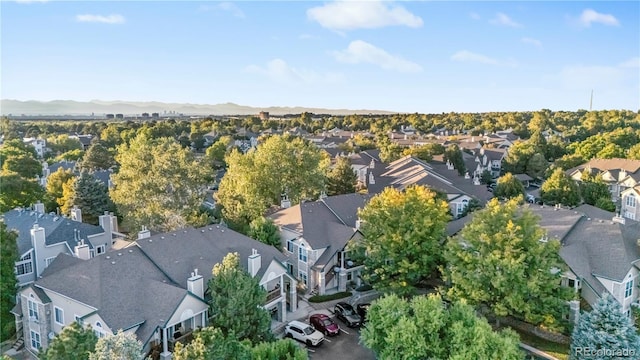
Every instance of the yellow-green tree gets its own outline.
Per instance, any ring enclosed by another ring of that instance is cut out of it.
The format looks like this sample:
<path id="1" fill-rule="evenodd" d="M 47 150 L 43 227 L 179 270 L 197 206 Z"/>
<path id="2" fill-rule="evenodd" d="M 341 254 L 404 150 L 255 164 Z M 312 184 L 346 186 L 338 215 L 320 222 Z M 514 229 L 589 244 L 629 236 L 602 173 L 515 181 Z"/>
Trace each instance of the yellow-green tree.
<path id="1" fill-rule="evenodd" d="M 501 177 L 497 181 L 497 185 L 494 192 L 494 195 L 499 198 L 512 198 L 524 195 L 525 191 L 523 184 L 511 173 L 507 173 Z"/>
<path id="2" fill-rule="evenodd" d="M 575 181 L 570 177 L 561 169 L 557 168 L 553 172 L 549 178 L 542 184 L 540 191 L 541 197 L 544 203 L 551 204 L 559 204 L 567 206 L 577 206 L 581 200 L 579 189 Z"/>

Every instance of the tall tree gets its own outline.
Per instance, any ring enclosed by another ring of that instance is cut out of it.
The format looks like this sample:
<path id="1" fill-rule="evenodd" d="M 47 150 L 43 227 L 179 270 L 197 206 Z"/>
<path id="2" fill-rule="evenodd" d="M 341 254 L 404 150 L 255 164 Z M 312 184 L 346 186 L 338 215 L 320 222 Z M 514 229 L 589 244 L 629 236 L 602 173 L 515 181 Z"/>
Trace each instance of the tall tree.
<path id="1" fill-rule="evenodd" d="M 378 358 L 391 360 L 412 359 L 522 359 L 524 354 L 519 350 L 519 340 L 517 334 L 510 330 L 494 332 L 485 319 L 477 317 L 473 308 L 461 302 L 455 302 L 448 307 L 438 295 L 418 296 L 409 301 L 394 295 L 388 295 L 374 301 L 369 308 L 367 315 L 368 321 L 361 333 L 361 340 L 364 345 L 374 351 Z"/>
<path id="2" fill-rule="evenodd" d="M 275 247 L 280 250 L 281 244 L 279 232 L 278 228 L 271 219 L 261 217 L 254 220 L 250 223 L 249 231 L 247 235 L 252 238 L 261 242 Z"/>
<path id="3" fill-rule="evenodd" d="M 536 153 L 536 147 L 532 143 L 525 141 L 516 142 L 512 147 L 510 147 L 506 157 L 505 158 L 503 166 L 504 171 L 513 173 L 514 174 L 520 174 L 526 172 L 527 165 L 532 156 Z"/>
<path id="4" fill-rule="evenodd" d="M 445 150 L 444 155 L 444 159 L 452 163 L 454 167 L 457 171 L 459 175 L 464 175 L 467 170 L 463 159 L 463 155 L 461 149 L 455 144 L 453 144 L 448 146 Z"/>
<path id="5" fill-rule="evenodd" d="M 597 175 L 596 177 L 586 178 L 583 175 L 582 179 L 583 181 L 579 184 L 580 193 L 584 202 L 590 205 L 595 205 L 598 200 L 602 198 L 611 201 L 611 194 L 608 185 L 602 181 L 601 175 Z"/>
<path id="6" fill-rule="evenodd" d="M 251 360 L 250 345 L 249 341 L 241 341 L 233 334 L 226 335 L 218 328 L 210 326 L 194 332 L 194 341 L 185 345 L 177 342 L 173 355 L 173 360 L 199 360 L 203 359 L 246 360 Z"/>
<path id="7" fill-rule="evenodd" d="M 72 186 L 63 186 L 63 198 L 65 202 L 63 206 L 64 211 L 68 211 L 75 206 L 81 209 L 83 222 L 94 224 L 98 224 L 98 218 L 107 211 L 113 211 L 113 205 L 109 197 L 108 186 L 84 170 L 78 178 L 71 182 Z"/>
<path id="8" fill-rule="evenodd" d="M 89 360 L 90 355 L 95 349 L 98 339 L 91 327 L 84 328 L 77 322 L 73 322 L 65 327 L 49 344 L 45 352 L 38 357 L 42 360 Z"/>
<path id="9" fill-rule="evenodd" d="M 11 311 L 15 304 L 15 299 L 17 288 L 17 281 L 15 271 L 15 263 L 19 258 L 17 243 L 17 233 L 13 231 L 9 231 L 4 221 L 0 221 L 0 256 L 2 259 L 0 266 L 0 341 L 8 340 L 15 332 L 15 318 Z"/>
<path id="10" fill-rule="evenodd" d="M 497 185 L 494 192 L 494 195 L 499 198 L 513 198 L 523 196 L 525 192 L 524 186 L 520 180 L 510 173 L 507 173 L 501 177 L 497 181 Z"/>
<path id="11" fill-rule="evenodd" d="M 44 194 L 43 188 L 34 180 L 29 180 L 22 177 L 17 174 L 13 173 L 11 174 L 0 174 L 0 195 L 0 212 L 5 212 L 16 207 L 26 207 L 30 206 L 43 198 Z"/>
<path id="12" fill-rule="evenodd" d="M 70 169 L 65 170 L 61 167 L 56 171 L 48 176 L 47 180 L 46 189 L 46 194 L 50 202 L 48 208 L 54 210 L 56 207 L 64 205 L 63 195 L 64 195 L 63 189 L 63 185 L 76 177 Z"/>
<path id="13" fill-rule="evenodd" d="M 256 343 L 271 340 L 272 336 L 270 329 L 271 320 L 269 314 L 263 307 L 266 300 L 266 292 L 259 284 L 259 280 L 251 276 L 241 267 L 238 253 L 229 253 L 222 262 L 215 265 L 213 269 L 213 275 L 208 285 L 212 297 L 210 302 L 211 326 L 218 328 L 226 335 L 233 334 L 240 340 L 246 339 Z"/>
<path id="14" fill-rule="evenodd" d="M 229 136 L 222 136 L 208 148 L 205 153 L 208 161 L 212 164 L 218 163 L 219 164 L 224 165 L 224 160 L 225 156 L 233 143 L 233 139 Z"/>
<path id="15" fill-rule="evenodd" d="M 114 335 L 110 335 L 99 339 L 96 344 L 95 349 L 89 356 L 89 360 L 143 360 L 144 358 L 142 342 L 138 341 L 134 333 L 124 333 L 121 329 Z"/>
<path id="16" fill-rule="evenodd" d="M 204 195 L 207 178 L 211 176 L 211 168 L 200 165 L 191 151 L 182 148 L 171 138 L 150 139 L 141 133 L 128 144 L 119 145 L 116 159 L 120 165 L 119 172 L 113 175 L 114 188 L 110 189 L 110 195 L 123 217 L 127 228 L 134 231 L 144 226 L 157 231 L 169 231 L 183 227 L 191 222 L 192 218 L 196 216 Z"/>
<path id="17" fill-rule="evenodd" d="M 614 359 L 631 358 L 640 354 L 640 336 L 631 319 L 623 313 L 620 304 L 606 292 L 598 301 L 591 312 L 583 313 L 573 331 L 571 344 L 570 359 L 575 360 L 593 357 L 599 353 L 603 354 L 597 359 Z"/>
<path id="18" fill-rule="evenodd" d="M 446 224 L 450 218 L 448 204 L 437 193 L 422 186 L 411 186 L 404 191 L 388 188 L 370 200 L 368 204 L 358 213 L 362 222 L 361 231 L 365 237 L 353 245 L 354 254 L 364 254 L 363 260 L 365 268 L 363 274 L 364 279 L 378 289 L 405 295 L 413 293 L 419 282 L 433 275 L 442 258 L 441 245 L 446 237 Z"/>
<path id="19" fill-rule="evenodd" d="M 329 196 L 354 193 L 357 181 L 357 177 L 351 165 L 350 159 L 346 157 L 339 157 L 334 166 L 328 173 L 327 178 L 327 193 Z"/>
<path id="20" fill-rule="evenodd" d="M 281 195 L 286 192 L 293 205 L 298 204 L 300 200 L 317 198 L 324 186 L 325 178 L 324 169 L 321 165 L 322 156 L 320 150 L 314 145 L 307 141 L 300 138 L 288 136 L 271 136 L 262 143 L 256 149 L 244 154 L 234 150 L 225 159 L 229 169 L 221 181 L 216 197 L 222 208 L 224 217 L 234 228 L 241 228 L 247 225 L 253 220 L 263 215 L 267 208 L 272 205 L 280 205 Z"/>
<path id="21" fill-rule="evenodd" d="M 627 158 L 630 159 L 636 160 L 640 160 L 640 143 L 638 143 L 630 148 L 627 154 Z"/>
<path id="22" fill-rule="evenodd" d="M 99 141 L 92 144 L 86 152 L 83 157 L 80 165 L 83 170 L 87 170 L 91 171 L 104 169 L 108 169 L 115 165 L 115 161 L 114 157 L 111 153 L 103 144 L 103 143 Z"/>
<path id="23" fill-rule="evenodd" d="M 581 199 L 578 186 L 574 180 L 570 177 L 561 169 L 557 167 L 551 175 L 542 185 L 540 191 L 542 202 L 550 204 L 559 204 L 567 206 L 575 206 L 579 204 Z"/>
<path id="24" fill-rule="evenodd" d="M 542 242 L 546 232 L 539 226 L 537 217 L 529 210 L 518 206 L 521 199 L 516 198 L 503 203 L 494 198 L 487 204 L 486 208 L 475 213 L 472 221 L 465 226 L 457 237 L 450 239 L 446 247 L 445 256 L 447 265 L 443 270 L 445 280 L 451 284 L 446 293 L 452 300 L 463 299 L 474 305 L 482 304 L 487 306 L 496 314 L 500 316 L 511 315 L 534 324 L 544 324 L 551 327 L 558 326 L 561 312 L 567 298 L 566 289 L 560 288 L 560 277 L 562 273 L 563 263 L 559 256 L 560 243 L 556 241 Z"/>
<path id="25" fill-rule="evenodd" d="M 545 172 L 548 168 L 549 164 L 545 158 L 541 153 L 534 153 L 528 161 L 526 165 L 526 173 L 535 179 L 537 178 L 541 178 L 544 176 Z"/>

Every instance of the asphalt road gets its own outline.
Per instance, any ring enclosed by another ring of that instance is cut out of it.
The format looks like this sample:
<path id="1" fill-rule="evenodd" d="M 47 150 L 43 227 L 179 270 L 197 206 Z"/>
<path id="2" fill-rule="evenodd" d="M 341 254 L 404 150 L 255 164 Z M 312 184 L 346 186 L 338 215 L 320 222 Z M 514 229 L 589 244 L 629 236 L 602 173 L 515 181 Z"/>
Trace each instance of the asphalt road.
<path id="1" fill-rule="evenodd" d="M 354 359 L 361 360 L 376 360 L 373 352 L 359 344 L 359 329 L 346 327 L 339 319 L 338 322 L 342 330 L 340 335 L 332 337 L 327 337 L 323 344 L 316 348 L 309 348 L 309 357 L 313 360 L 350 360 Z"/>

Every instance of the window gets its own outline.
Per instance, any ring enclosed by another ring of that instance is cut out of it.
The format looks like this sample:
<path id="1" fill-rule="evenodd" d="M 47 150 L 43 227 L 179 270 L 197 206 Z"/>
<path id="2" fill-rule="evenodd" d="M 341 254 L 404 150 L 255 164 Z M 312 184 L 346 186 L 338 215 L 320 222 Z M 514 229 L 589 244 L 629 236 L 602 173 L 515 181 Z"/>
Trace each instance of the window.
<path id="1" fill-rule="evenodd" d="M 30 299 L 28 301 L 28 305 L 29 317 L 34 320 L 38 320 L 39 318 L 37 303 L 33 300 L 33 295 L 30 295 Z"/>
<path id="2" fill-rule="evenodd" d="M 301 281 L 306 285 L 308 284 L 307 273 L 302 271 L 299 271 L 298 276 Z"/>
<path id="3" fill-rule="evenodd" d="M 625 290 L 625 298 L 632 296 L 633 292 L 633 279 L 627 282 L 626 281 Z"/>
<path id="4" fill-rule="evenodd" d="M 16 275 L 21 276 L 19 275 L 24 275 L 29 274 L 33 272 L 33 268 L 32 264 L 30 260 L 23 262 L 17 264 L 15 268 Z"/>
<path id="5" fill-rule="evenodd" d="M 94 334 L 99 338 L 105 337 L 105 334 L 102 328 L 102 326 L 100 322 L 96 322 L 95 325 L 94 330 Z"/>
<path id="6" fill-rule="evenodd" d="M 96 254 L 99 255 L 104 253 L 105 251 L 105 246 L 103 245 L 101 245 L 96 247 Z"/>
<path id="7" fill-rule="evenodd" d="M 29 253 L 25 255 L 22 257 L 21 257 L 20 261 L 29 260 L 31 260 L 31 252 L 29 252 Z"/>
<path id="8" fill-rule="evenodd" d="M 575 287 L 575 280 L 573 279 L 568 279 L 568 287 L 573 288 Z"/>
<path id="9" fill-rule="evenodd" d="M 291 241 L 287 241 L 287 251 L 288 251 L 292 253 L 294 252 L 294 246 L 295 246 L 293 242 Z"/>
<path id="10" fill-rule="evenodd" d="M 299 249 L 299 260 L 305 262 L 307 262 L 307 249 L 302 246 L 300 246 Z"/>
<path id="11" fill-rule="evenodd" d="M 33 330 L 30 330 L 31 344 L 31 348 L 35 350 L 39 350 L 41 346 L 40 334 L 37 332 Z"/>
<path id="12" fill-rule="evenodd" d="M 52 263 L 55 258 L 56 257 L 50 257 L 45 259 L 45 266 L 47 267 Z"/>
<path id="13" fill-rule="evenodd" d="M 58 307 L 54 306 L 54 318 L 56 323 L 60 325 L 64 325 L 64 313 L 62 309 Z"/>
<path id="14" fill-rule="evenodd" d="M 631 207 L 635 207 L 636 205 L 636 200 L 634 196 L 632 195 L 630 195 L 626 197 L 626 201 L 625 202 L 626 206 Z"/>
<path id="15" fill-rule="evenodd" d="M 294 272 L 293 274 L 293 265 L 289 263 L 286 264 L 288 274 L 291 274 L 293 276 Z"/>

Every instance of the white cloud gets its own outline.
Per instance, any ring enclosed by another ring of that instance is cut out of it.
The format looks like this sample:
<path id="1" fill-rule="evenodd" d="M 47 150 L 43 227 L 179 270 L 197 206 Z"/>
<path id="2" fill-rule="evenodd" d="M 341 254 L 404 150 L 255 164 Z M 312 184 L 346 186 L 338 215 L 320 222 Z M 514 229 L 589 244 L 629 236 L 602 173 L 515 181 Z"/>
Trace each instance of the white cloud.
<path id="1" fill-rule="evenodd" d="M 337 61 L 350 64 L 367 63 L 377 65 L 386 70 L 392 70 L 409 73 L 422 72 L 422 66 L 397 56 L 390 54 L 384 50 L 361 40 L 357 40 L 351 42 L 346 50 L 331 52 Z"/>
<path id="2" fill-rule="evenodd" d="M 451 60 L 461 62 L 474 62 L 493 65 L 499 65 L 497 60 L 487 56 L 471 52 L 466 50 L 462 50 L 457 52 L 451 56 Z"/>
<path id="3" fill-rule="evenodd" d="M 199 7 L 199 11 L 206 12 L 225 12 L 229 13 L 238 18 L 242 18 L 242 19 L 246 17 L 245 13 L 233 2 L 221 2 L 215 5 L 203 5 Z"/>
<path id="4" fill-rule="evenodd" d="M 580 24 L 585 27 L 590 27 L 592 23 L 599 23 L 604 25 L 613 26 L 619 26 L 620 24 L 616 17 L 610 14 L 599 13 L 591 9 L 585 9 L 582 13 L 579 19 Z"/>
<path id="5" fill-rule="evenodd" d="M 542 48 L 542 44 L 541 41 L 536 39 L 527 37 L 523 37 L 520 41 L 527 44 L 531 44 L 539 48 Z"/>
<path id="6" fill-rule="evenodd" d="M 113 14 L 106 16 L 101 15 L 85 14 L 76 15 L 76 21 L 81 22 L 103 23 L 110 24 L 121 24 L 125 22 L 125 18 L 121 15 L 117 14 Z"/>
<path id="7" fill-rule="evenodd" d="M 477 20 L 479 20 L 481 18 L 480 15 L 474 12 L 470 12 L 472 13 L 469 13 L 469 15 L 472 19 Z"/>
<path id="8" fill-rule="evenodd" d="M 250 73 L 259 74 L 267 77 L 275 82 L 287 84 L 298 84 L 337 83 L 342 81 L 342 74 L 328 73 L 321 74 L 311 70 L 294 68 L 289 65 L 282 59 L 277 58 L 268 62 L 266 66 L 250 65 L 245 67 L 244 71 Z"/>
<path id="9" fill-rule="evenodd" d="M 621 63 L 617 66 L 624 68 L 640 68 L 640 57 L 635 57 Z"/>
<path id="10" fill-rule="evenodd" d="M 491 19 L 489 22 L 494 25 L 506 26 L 511 27 L 522 27 L 522 24 L 518 23 L 513 20 L 507 15 L 503 13 L 499 12 L 500 13 L 497 13 L 495 18 Z"/>
<path id="11" fill-rule="evenodd" d="M 368 29 L 399 25 L 406 26 L 414 28 L 421 27 L 423 23 L 422 19 L 408 11 L 404 7 L 390 4 L 379 1 L 346 1 L 342 0 L 312 8 L 307 10 L 307 17 L 311 20 L 318 22 L 321 26 L 333 30 L 339 30 Z"/>

